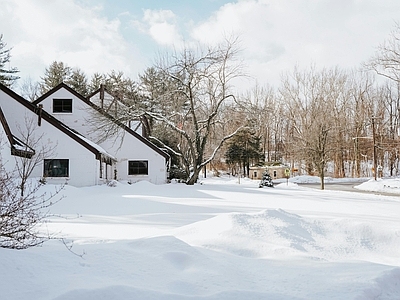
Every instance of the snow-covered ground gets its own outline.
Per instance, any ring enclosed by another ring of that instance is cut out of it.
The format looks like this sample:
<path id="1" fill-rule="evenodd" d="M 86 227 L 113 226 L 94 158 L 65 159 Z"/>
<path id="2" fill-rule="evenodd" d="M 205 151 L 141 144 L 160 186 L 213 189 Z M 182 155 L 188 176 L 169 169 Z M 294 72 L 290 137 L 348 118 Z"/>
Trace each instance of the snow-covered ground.
<path id="1" fill-rule="evenodd" d="M 279 184 L 274 188 L 258 188 L 258 182 L 234 178 L 206 178 L 193 187 L 182 184 L 154 185 L 147 182 L 140 182 L 132 185 L 119 183 L 116 187 L 102 186 L 83 188 L 66 187 L 63 191 L 65 198 L 52 207 L 52 213 L 64 216 L 54 217 L 42 229 L 65 239 L 77 255 L 68 250 L 60 240 L 52 240 L 39 247 L 20 251 L 0 249 L 0 299 L 114 300 L 139 299 L 280 299 L 400 299 L 400 197 L 311 189 L 299 186 L 295 183 L 316 180 L 309 177 L 298 177 Z M 361 182 L 358 189 L 371 190 L 399 191 L 400 179 Z M 43 189 L 53 190 L 55 186 L 47 185 Z"/>

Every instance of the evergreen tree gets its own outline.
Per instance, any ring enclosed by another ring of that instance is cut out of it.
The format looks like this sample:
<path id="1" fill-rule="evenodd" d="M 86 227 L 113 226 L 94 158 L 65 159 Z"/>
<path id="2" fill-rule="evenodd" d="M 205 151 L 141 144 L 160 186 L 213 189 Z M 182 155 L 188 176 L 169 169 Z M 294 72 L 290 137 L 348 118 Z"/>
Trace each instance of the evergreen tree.
<path id="1" fill-rule="evenodd" d="M 49 67 L 45 69 L 45 74 L 42 78 L 42 81 L 40 85 L 42 93 L 45 93 L 58 85 L 63 82 L 82 95 L 87 96 L 89 92 L 89 86 L 86 74 L 82 70 L 78 68 L 71 68 L 66 63 L 54 61 Z"/>
<path id="2" fill-rule="evenodd" d="M 10 54 L 10 50 L 12 49 L 6 49 L 7 44 L 2 40 L 3 36 L 4 35 L 0 34 L 0 83 L 1 83 L 9 87 L 20 77 L 14 75 L 20 71 L 16 68 L 7 68 L 7 64 L 9 63 L 11 55 Z"/>
<path id="3" fill-rule="evenodd" d="M 231 165 L 238 165 L 242 168 L 244 176 L 249 176 L 249 169 L 250 165 L 257 165 L 263 161 L 263 156 L 262 152 L 260 148 L 260 138 L 253 133 L 248 130 L 242 130 L 235 136 L 232 139 L 225 154 L 226 162 Z"/>
<path id="4" fill-rule="evenodd" d="M 76 68 L 72 70 L 70 75 L 68 79 L 67 79 L 65 83 L 79 93 L 84 96 L 86 96 L 90 93 L 87 92 L 89 91 L 88 86 L 88 82 L 87 78 L 85 74 L 81 69 L 77 68 Z"/>
<path id="5" fill-rule="evenodd" d="M 41 87 L 41 91 L 43 94 L 52 89 L 58 85 L 63 82 L 65 82 L 70 78 L 72 71 L 72 69 L 62 62 L 60 62 L 54 61 L 49 67 L 45 69 L 45 73 L 44 77 L 40 78 L 42 79 Z"/>
<path id="6" fill-rule="evenodd" d="M 101 84 L 104 84 L 105 82 L 105 75 L 97 72 L 93 74 L 88 85 L 88 90 L 89 94 L 90 94 L 96 91 L 100 88 Z"/>

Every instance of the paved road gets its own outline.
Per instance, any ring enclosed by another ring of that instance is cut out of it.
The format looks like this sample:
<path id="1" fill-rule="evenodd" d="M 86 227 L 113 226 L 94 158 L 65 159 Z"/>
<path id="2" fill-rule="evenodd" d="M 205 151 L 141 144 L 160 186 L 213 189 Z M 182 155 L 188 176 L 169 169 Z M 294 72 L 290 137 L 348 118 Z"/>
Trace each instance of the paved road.
<path id="1" fill-rule="evenodd" d="M 357 182 L 351 182 L 331 183 L 325 183 L 325 190 L 332 190 L 345 191 L 370 194 L 384 195 L 395 196 L 400 197 L 400 195 L 398 194 L 389 193 L 377 192 L 365 191 L 353 188 L 362 183 L 359 181 Z M 320 189 L 320 183 L 298 183 L 299 186 L 302 186 L 316 189 Z"/>

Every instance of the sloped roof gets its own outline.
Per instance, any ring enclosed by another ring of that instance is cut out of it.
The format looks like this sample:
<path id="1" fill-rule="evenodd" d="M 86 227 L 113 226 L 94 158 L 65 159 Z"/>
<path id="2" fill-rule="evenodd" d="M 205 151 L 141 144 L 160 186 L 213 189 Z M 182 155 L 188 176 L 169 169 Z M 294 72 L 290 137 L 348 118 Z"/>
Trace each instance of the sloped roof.
<path id="1" fill-rule="evenodd" d="M 30 147 L 30 146 L 23 142 L 13 135 L 10 129 L 6 119 L 0 105 L 0 123 L 1 123 L 6 134 L 6 135 L 11 147 L 11 154 L 17 156 L 23 157 L 30 158 L 35 154 L 35 150 Z"/>
<path id="2" fill-rule="evenodd" d="M 86 98 L 80 94 L 64 83 L 60 83 L 60 84 L 40 97 L 36 100 L 31 103 L 35 106 L 50 96 L 57 91 L 63 88 L 65 89 L 94 109 L 98 112 L 105 116 L 120 127 L 156 152 L 161 155 L 167 160 L 170 158 L 169 154 L 165 152 L 147 139 L 142 136 L 121 122 L 116 119 L 111 115 L 106 112 L 88 99 L 92 97 L 96 94 L 100 92 L 100 88 Z"/>
<path id="3" fill-rule="evenodd" d="M 110 164 L 112 160 L 116 159 L 99 146 L 88 142 L 85 138 L 78 133 L 67 126 L 46 112 L 47 111 L 42 110 L 32 103 L 17 94 L 5 86 L 0 83 L 0 90 L 7 94 L 21 104 L 31 111 L 35 114 L 40 114 L 41 118 L 49 123 L 74 140 L 90 151 L 95 154 L 96 159 L 105 161 Z"/>

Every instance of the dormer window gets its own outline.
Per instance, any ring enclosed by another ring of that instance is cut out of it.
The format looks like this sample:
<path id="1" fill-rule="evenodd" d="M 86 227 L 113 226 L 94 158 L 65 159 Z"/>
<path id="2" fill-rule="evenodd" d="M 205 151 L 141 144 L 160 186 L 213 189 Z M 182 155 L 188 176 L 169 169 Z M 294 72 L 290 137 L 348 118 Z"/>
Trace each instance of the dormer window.
<path id="1" fill-rule="evenodd" d="M 53 113 L 72 113 L 72 99 L 53 99 Z"/>

